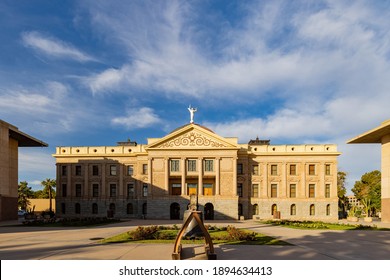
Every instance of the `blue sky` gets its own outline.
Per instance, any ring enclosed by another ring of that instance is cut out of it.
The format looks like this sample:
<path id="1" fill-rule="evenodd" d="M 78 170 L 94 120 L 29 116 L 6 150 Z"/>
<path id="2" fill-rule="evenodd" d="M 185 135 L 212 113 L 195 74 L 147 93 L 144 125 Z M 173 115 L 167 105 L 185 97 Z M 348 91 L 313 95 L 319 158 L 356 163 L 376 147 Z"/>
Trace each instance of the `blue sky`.
<path id="1" fill-rule="evenodd" d="M 378 125 L 389 117 L 390 91 L 390 1 L 214 1 L 210 0 L 188 1 L 16 1 L 0 1 L 0 118 L 49 144 L 49 148 L 20 148 L 20 180 L 26 180 L 36 189 L 44 178 L 55 178 L 55 162 L 51 155 L 57 146 L 113 145 L 129 138 L 143 144 L 148 137 L 162 137 L 177 127 L 189 122 L 188 104 L 198 107 L 194 122 L 207 126 L 222 136 L 237 136 L 242 144 L 258 136 L 277 144 L 334 143 L 342 154 L 339 158 L 339 169 L 348 172 L 348 188 L 366 172 L 380 168 L 380 145 L 345 145 L 346 141 Z"/>

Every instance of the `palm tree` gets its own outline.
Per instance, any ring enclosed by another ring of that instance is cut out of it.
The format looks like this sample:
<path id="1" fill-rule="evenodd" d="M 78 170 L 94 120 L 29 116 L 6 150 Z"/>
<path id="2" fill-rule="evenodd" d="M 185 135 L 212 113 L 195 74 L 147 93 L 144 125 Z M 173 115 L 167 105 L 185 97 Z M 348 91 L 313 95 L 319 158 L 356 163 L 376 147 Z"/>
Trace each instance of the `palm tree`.
<path id="1" fill-rule="evenodd" d="M 49 202 L 49 210 L 51 214 L 52 212 L 52 199 L 53 193 L 55 194 L 54 188 L 56 187 L 56 180 L 52 179 L 46 178 L 47 179 L 43 181 L 42 180 L 41 185 L 44 186 L 43 192 L 44 194 L 48 194 Z"/>
<path id="2" fill-rule="evenodd" d="M 29 198 L 33 197 L 33 192 L 31 188 L 32 187 L 28 187 L 28 184 L 25 180 L 18 185 L 18 207 L 19 207 L 23 210 L 27 210 L 27 207 L 30 205 Z"/>

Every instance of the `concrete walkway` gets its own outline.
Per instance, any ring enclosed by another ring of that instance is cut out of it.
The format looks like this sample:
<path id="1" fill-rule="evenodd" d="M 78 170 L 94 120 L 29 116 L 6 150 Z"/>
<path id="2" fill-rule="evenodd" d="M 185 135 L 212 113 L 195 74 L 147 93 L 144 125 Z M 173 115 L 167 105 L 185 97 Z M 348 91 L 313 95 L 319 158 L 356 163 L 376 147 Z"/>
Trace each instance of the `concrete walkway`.
<path id="1" fill-rule="evenodd" d="M 63 228 L 25 227 L 0 224 L 0 259 L 5 260 L 53 259 L 62 260 L 82 259 L 103 260 L 170 260 L 173 249 L 173 244 L 143 244 L 135 243 L 113 244 L 99 244 L 98 240 L 131 230 L 139 225 L 181 225 L 182 221 L 167 221 L 133 220 L 120 223 L 90 228 Z M 216 245 L 215 249 L 218 260 L 320 260 L 335 259 L 352 260 L 350 259 L 390 260 L 390 231 L 364 231 L 359 230 L 351 231 L 300 230 L 268 225 L 249 220 L 250 221 L 213 221 L 207 224 L 221 226 L 230 224 L 240 228 L 247 228 L 288 242 L 296 246 L 257 246 L 235 245 Z M 202 245 L 183 245 L 183 255 L 185 259 L 205 259 Z"/>

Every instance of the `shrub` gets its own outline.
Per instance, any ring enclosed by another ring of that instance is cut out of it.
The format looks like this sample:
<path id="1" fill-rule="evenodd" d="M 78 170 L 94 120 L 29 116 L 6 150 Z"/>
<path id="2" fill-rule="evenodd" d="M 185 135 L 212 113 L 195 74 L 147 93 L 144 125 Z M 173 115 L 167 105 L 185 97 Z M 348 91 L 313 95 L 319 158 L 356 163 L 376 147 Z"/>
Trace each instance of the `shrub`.
<path id="1" fill-rule="evenodd" d="M 232 226 L 228 226 L 227 228 L 228 236 L 228 240 L 231 241 L 251 241 L 255 240 L 256 236 L 256 235 L 254 232 L 250 233 L 244 231 L 236 228 Z"/>
<path id="2" fill-rule="evenodd" d="M 139 226 L 138 228 L 133 231 L 129 232 L 129 237 L 134 240 L 138 240 L 155 239 L 155 235 L 158 230 L 158 228 L 157 226 L 153 226 L 145 227 Z"/>

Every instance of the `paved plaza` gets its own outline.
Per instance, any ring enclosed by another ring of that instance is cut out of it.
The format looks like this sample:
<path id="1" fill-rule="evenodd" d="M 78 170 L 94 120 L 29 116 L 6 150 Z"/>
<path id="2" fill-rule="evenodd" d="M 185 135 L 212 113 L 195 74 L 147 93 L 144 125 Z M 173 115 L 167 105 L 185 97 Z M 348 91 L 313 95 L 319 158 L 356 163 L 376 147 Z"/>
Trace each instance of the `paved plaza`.
<path id="1" fill-rule="evenodd" d="M 139 225 L 180 225 L 183 221 L 171 221 L 134 220 L 90 228 L 27 227 L 11 225 L 7 226 L 0 226 L 0 260 L 7 260 L 143 260 L 170 260 L 173 249 L 173 244 L 147 244 L 133 243 L 99 244 L 100 239 L 116 235 L 133 229 Z M 215 249 L 218 260 L 330 260 L 334 259 L 343 260 L 390 260 L 390 231 L 351 230 L 347 231 L 313 230 L 301 230 L 263 224 L 249 220 L 247 221 L 211 221 L 206 224 L 223 226 L 229 224 L 239 228 L 245 228 L 286 241 L 294 246 L 273 246 L 265 245 L 261 246 L 249 245 L 216 245 Z M 186 245 L 183 250 L 183 259 L 206 259 L 202 245 Z M 381 225 L 387 227 L 390 225 Z"/>

